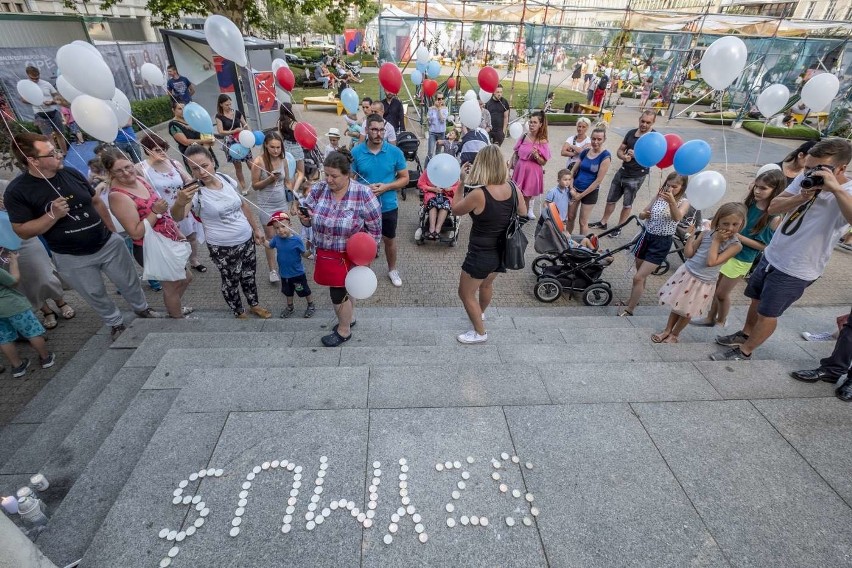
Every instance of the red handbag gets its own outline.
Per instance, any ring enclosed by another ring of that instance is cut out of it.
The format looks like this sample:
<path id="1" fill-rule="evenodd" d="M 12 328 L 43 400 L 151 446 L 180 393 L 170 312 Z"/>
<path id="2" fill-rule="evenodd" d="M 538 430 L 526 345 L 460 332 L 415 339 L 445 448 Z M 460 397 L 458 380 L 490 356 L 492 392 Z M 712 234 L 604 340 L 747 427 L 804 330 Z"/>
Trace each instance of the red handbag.
<path id="1" fill-rule="evenodd" d="M 317 249 L 314 274 L 314 280 L 318 285 L 332 287 L 345 287 L 345 282 L 346 276 L 352 264 L 345 252 L 340 252 L 323 249 Z"/>

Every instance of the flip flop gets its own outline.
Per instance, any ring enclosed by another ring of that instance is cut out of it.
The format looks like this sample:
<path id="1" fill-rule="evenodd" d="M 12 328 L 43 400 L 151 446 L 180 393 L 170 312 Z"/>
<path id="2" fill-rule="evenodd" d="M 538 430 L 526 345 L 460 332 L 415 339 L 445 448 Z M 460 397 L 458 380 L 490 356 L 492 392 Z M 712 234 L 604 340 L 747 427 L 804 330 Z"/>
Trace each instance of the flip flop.
<path id="1" fill-rule="evenodd" d="M 680 341 L 679 340 L 678 336 L 670 335 L 664 339 L 662 343 L 672 344 L 676 344 Z"/>
<path id="2" fill-rule="evenodd" d="M 666 332 L 660 332 L 651 336 L 651 342 L 658 344 L 665 342 L 670 335 L 670 333 Z"/>
<path id="3" fill-rule="evenodd" d="M 196 271 L 200 273 L 204 273 L 208 271 L 207 267 L 202 264 L 197 264 L 199 265 L 192 266 L 191 268 Z"/>
<path id="4" fill-rule="evenodd" d="M 57 306 L 60 310 L 61 314 L 64 319 L 68 320 L 73 318 L 76 314 L 75 310 L 69 305 L 66 303 L 61 306 Z"/>
<path id="5" fill-rule="evenodd" d="M 52 312 L 44 315 L 44 322 L 43 327 L 48 330 L 56 328 L 58 324 L 56 314 Z"/>

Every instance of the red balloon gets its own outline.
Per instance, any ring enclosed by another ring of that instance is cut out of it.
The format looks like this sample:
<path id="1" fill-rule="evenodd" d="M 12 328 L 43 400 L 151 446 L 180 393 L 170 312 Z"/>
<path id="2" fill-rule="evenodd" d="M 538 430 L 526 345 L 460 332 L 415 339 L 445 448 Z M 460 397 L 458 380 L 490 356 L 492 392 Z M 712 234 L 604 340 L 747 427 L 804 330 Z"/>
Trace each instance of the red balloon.
<path id="1" fill-rule="evenodd" d="M 667 147 L 665 155 L 657 164 L 660 169 L 664 169 L 672 166 L 675 154 L 679 148 L 683 145 L 684 142 L 682 138 L 676 134 L 666 134 L 664 137 L 666 141 Z"/>
<path id="2" fill-rule="evenodd" d="M 427 97 L 431 97 L 437 92 L 438 86 L 437 81 L 430 79 L 425 79 L 422 84 L 422 88 L 423 92 Z"/>
<path id="3" fill-rule="evenodd" d="M 317 132 L 312 125 L 302 122 L 297 122 L 294 128 L 294 135 L 296 140 L 304 149 L 311 150 L 315 148 L 317 144 Z"/>
<path id="4" fill-rule="evenodd" d="M 402 85 L 402 74 L 398 67 L 394 64 L 390 62 L 386 62 L 381 67 L 379 71 L 379 81 L 381 85 L 386 91 L 394 94 L 398 94 Z"/>
<path id="5" fill-rule="evenodd" d="M 447 85 L 448 89 L 455 89 L 456 83 L 456 82 L 455 78 L 451 77 L 447 79 Z"/>
<path id="6" fill-rule="evenodd" d="M 479 71 L 478 78 L 478 83 L 481 89 L 489 93 L 493 93 L 496 89 L 499 83 L 499 76 L 497 72 L 494 68 L 488 66 L 483 68 Z"/>
<path id="7" fill-rule="evenodd" d="M 377 245 L 374 239 L 368 234 L 364 232 L 360 232 L 353 235 L 347 240 L 346 247 L 346 253 L 350 260 L 357 266 L 367 266 L 375 259 L 377 251 Z"/>
<path id="8" fill-rule="evenodd" d="M 290 68 L 281 66 L 276 72 L 275 76 L 279 86 L 286 91 L 290 92 L 295 86 L 295 77 Z"/>

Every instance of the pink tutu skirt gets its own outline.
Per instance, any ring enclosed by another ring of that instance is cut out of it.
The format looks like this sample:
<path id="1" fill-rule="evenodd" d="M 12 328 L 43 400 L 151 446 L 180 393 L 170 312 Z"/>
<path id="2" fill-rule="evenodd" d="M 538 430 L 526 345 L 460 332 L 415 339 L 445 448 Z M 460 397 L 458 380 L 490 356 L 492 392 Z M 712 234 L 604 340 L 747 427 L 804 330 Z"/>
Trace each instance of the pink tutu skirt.
<path id="1" fill-rule="evenodd" d="M 699 318 L 707 314 L 712 303 L 716 284 L 702 281 L 693 276 L 685 266 L 681 265 L 671 278 L 663 285 L 658 294 L 660 305 L 669 306 L 674 313 L 690 319 Z"/>

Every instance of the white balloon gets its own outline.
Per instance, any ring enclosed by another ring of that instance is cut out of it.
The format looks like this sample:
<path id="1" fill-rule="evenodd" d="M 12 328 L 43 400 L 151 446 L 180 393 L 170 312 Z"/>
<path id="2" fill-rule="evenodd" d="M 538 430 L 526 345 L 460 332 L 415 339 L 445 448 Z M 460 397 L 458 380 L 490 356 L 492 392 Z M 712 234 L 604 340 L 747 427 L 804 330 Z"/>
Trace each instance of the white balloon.
<path id="1" fill-rule="evenodd" d="M 477 95 L 475 91 L 471 89 L 470 89 L 465 93 L 464 98 L 464 100 L 467 101 L 471 100 L 475 100 L 477 99 Z"/>
<path id="2" fill-rule="evenodd" d="M 415 55 L 417 62 L 422 64 L 426 64 L 430 61 L 430 56 L 428 48 L 422 45 L 416 49 Z"/>
<path id="3" fill-rule="evenodd" d="M 435 155 L 429 162 L 426 169 L 427 176 L 432 184 L 440 188 L 451 188 L 460 178 L 460 168 L 459 161 L 449 154 L 444 153 Z"/>
<path id="4" fill-rule="evenodd" d="M 140 73 L 143 79 L 152 85 L 163 87 L 166 85 L 167 81 L 166 77 L 162 70 L 154 64 L 150 63 L 144 63 L 140 69 Z"/>
<path id="5" fill-rule="evenodd" d="M 18 81 L 17 86 L 17 91 L 21 97 L 30 104 L 39 106 L 44 104 L 45 100 L 45 96 L 40 86 L 36 83 L 28 79 Z"/>
<path id="6" fill-rule="evenodd" d="M 368 266 L 356 266 L 349 271 L 345 279 L 345 286 L 347 291 L 353 298 L 361 300 L 366 299 L 373 295 L 377 288 L 377 278 L 374 272 Z"/>
<path id="7" fill-rule="evenodd" d="M 686 192 L 687 199 L 692 207 L 699 210 L 703 210 L 713 205 L 722 199 L 726 191 L 726 181 L 723 175 L 715 171 L 707 170 L 690 177 Z"/>
<path id="8" fill-rule="evenodd" d="M 826 108 L 832 101 L 838 93 L 840 84 L 838 78 L 834 75 L 830 73 L 822 73 L 812 77 L 804 86 L 801 93 L 801 100 L 810 108 L 812 112 L 819 112 Z"/>
<path id="9" fill-rule="evenodd" d="M 56 56 L 56 62 L 62 74 L 72 86 L 83 93 L 102 100 L 111 100 L 115 93 L 115 82 L 113 74 L 103 59 L 90 50 L 78 44 L 67 44 L 59 49 Z"/>
<path id="10" fill-rule="evenodd" d="M 71 44 L 80 46 L 86 49 L 95 54 L 103 60 L 103 55 L 95 46 L 88 42 L 81 40 L 73 40 Z"/>
<path id="11" fill-rule="evenodd" d="M 705 52 L 701 60 L 701 78 L 716 90 L 724 90 L 734 82 L 742 74 L 746 64 L 748 54 L 746 45 L 740 38 L 732 36 L 725 36 L 713 42 Z"/>
<path id="12" fill-rule="evenodd" d="M 756 172 L 755 177 L 757 177 L 766 172 L 776 170 L 782 171 L 782 168 L 778 164 L 774 163 L 768 163 L 763 166 Z"/>
<path id="13" fill-rule="evenodd" d="M 516 139 L 520 139 L 524 134 L 524 129 L 523 125 L 519 122 L 512 122 L 509 127 L 509 133 L 512 138 Z"/>
<path id="14" fill-rule="evenodd" d="M 83 93 L 77 89 L 62 75 L 57 78 L 56 87 L 60 94 L 69 102 L 71 102 Z"/>
<path id="15" fill-rule="evenodd" d="M 756 103 L 759 111 L 768 118 L 782 110 L 789 100 L 790 94 L 789 89 L 785 86 L 781 84 L 772 84 L 765 89 L 759 96 Z"/>
<path id="16" fill-rule="evenodd" d="M 459 117 L 462 124 L 469 129 L 473 130 L 477 128 L 481 122 L 482 118 L 482 111 L 477 100 L 468 100 L 462 104 L 459 110 Z"/>
<path id="17" fill-rule="evenodd" d="M 71 104 L 71 110 L 75 120 L 81 129 L 93 137 L 105 142 L 114 142 L 118 132 L 118 120 L 110 105 L 105 101 L 86 94 L 77 97 Z"/>
<path id="18" fill-rule="evenodd" d="M 212 50 L 217 54 L 232 61 L 241 67 L 245 67 L 247 62 L 244 39 L 241 30 L 229 19 L 220 15 L 211 15 L 205 20 L 204 29 L 205 37 Z"/>
<path id="19" fill-rule="evenodd" d="M 487 103 L 491 98 L 493 94 L 486 91 L 482 89 L 480 89 L 479 94 L 479 100 L 483 103 Z"/>
<path id="20" fill-rule="evenodd" d="M 252 148 L 255 144 L 255 137 L 253 132 L 247 129 L 241 131 L 238 136 L 239 143 L 247 148 Z"/>
<path id="21" fill-rule="evenodd" d="M 126 95 L 119 89 L 116 89 L 113 98 L 108 103 L 115 114 L 119 127 L 125 127 L 131 119 L 132 113 L 130 102 Z"/>
<path id="22" fill-rule="evenodd" d="M 285 59 L 277 58 L 272 61 L 271 68 L 274 75 L 280 67 L 289 67 Z"/>

